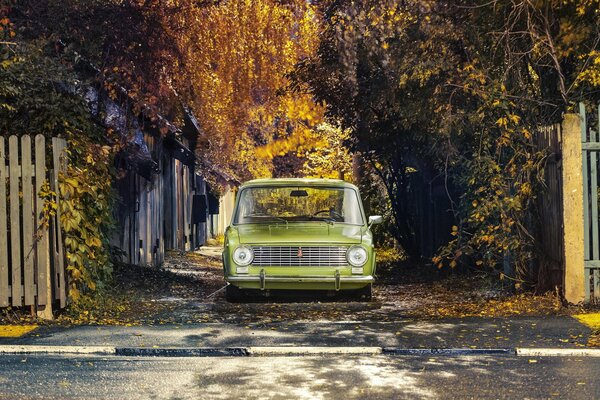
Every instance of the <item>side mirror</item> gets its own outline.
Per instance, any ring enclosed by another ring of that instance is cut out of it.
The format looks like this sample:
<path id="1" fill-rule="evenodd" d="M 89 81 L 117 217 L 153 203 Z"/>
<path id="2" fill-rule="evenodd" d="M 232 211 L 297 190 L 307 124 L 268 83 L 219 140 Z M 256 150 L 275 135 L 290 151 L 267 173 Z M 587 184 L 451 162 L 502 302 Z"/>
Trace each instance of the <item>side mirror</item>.
<path id="1" fill-rule="evenodd" d="M 368 222 L 369 220 L 369 226 L 370 226 L 383 223 L 383 217 L 379 215 L 373 215 L 375 216 L 370 216 Z"/>

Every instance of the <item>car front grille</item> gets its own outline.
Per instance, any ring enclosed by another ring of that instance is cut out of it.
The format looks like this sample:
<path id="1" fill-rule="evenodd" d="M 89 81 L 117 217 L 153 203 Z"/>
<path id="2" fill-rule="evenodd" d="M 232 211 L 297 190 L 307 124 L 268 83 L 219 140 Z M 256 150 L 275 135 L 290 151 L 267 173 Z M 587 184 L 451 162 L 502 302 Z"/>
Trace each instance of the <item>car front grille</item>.
<path id="1" fill-rule="evenodd" d="M 347 266 L 346 254 L 348 247 L 338 246 L 257 246 L 252 248 L 255 254 L 251 265 L 265 267 L 269 266 L 310 267 L 340 267 Z"/>

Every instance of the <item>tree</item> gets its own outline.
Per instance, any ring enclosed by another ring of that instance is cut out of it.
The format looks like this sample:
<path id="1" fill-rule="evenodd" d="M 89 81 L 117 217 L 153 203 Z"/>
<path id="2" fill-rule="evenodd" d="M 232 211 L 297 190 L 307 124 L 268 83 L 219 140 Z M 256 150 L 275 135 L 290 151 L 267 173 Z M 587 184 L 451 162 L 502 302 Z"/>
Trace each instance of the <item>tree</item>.
<path id="1" fill-rule="evenodd" d="M 536 221 L 536 197 L 544 191 L 543 173 L 547 152 L 536 145 L 535 132 L 539 127 L 560 121 L 563 113 L 569 111 L 579 101 L 598 102 L 597 84 L 592 77 L 596 74 L 595 60 L 599 42 L 598 1 L 575 1 L 561 2 L 500 1 L 489 3 L 477 1 L 452 3 L 451 11 L 461 17 L 456 20 L 471 28 L 464 31 L 464 42 L 469 58 L 462 80 L 452 84 L 475 100 L 477 107 L 452 141 L 460 150 L 457 160 L 456 180 L 463 189 L 458 215 L 460 223 L 453 233 L 456 238 L 435 261 L 440 263 L 445 256 L 454 266 L 464 254 L 474 257 L 477 265 L 499 267 L 509 254 L 515 270 L 517 286 L 549 282 L 537 277 L 544 274 L 543 268 L 530 268 L 545 257 L 540 250 L 536 227 L 544 221 Z M 553 289 L 542 285 L 539 290 Z"/>
<path id="2" fill-rule="evenodd" d="M 302 0 L 289 1 L 284 3 L 271 0 L 243 1 L 226 1 L 204 9 L 195 17 L 198 21 L 198 28 L 190 35 L 185 35 L 180 48 L 186 49 L 185 62 L 190 67 L 191 103 L 202 124 L 208 144 L 205 149 L 200 149 L 200 155 L 214 161 L 222 168 L 233 170 L 243 179 L 260 176 L 269 176 L 273 168 L 269 162 L 274 158 L 301 151 L 311 130 L 323 120 L 323 108 L 314 102 L 310 95 L 296 95 L 285 90 L 289 83 L 288 75 L 297 62 L 313 54 L 318 42 L 319 20 L 308 3 Z M 291 147 L 273 152 L 270 147 L 257 152 L 255 148 L 263 146 L 281 138 L 290 138 Z"/>
<path id="3" fill-rule="evenodd" d="M 405 2 L 389 1 L 379 2 L 359 1 L 329 8 L 326 15 L 327 27 L 317 57 L 302 64 L 297 73 L 298 79 L 309 84 L 318 99 L 328 104 L 328 115 L 341 121 L 342 128 L 351 130 L 350 149 L 359 153 L 380 175 L 391 201 L 395 224 L 395 235 L 408 254 L 418 258 L 421 254 L 420 227 L 415 218 L 414 210 L 420 201 L 414 198 L 415 188 L 415 174 L 431 175 L 433 147 L 445 137 L 443 116 L 447 114 L 445 101 L 452 89 L 442 86 L 453 75 L 456 64 L 461 62 L 461 55 L 453 52 L 453 43 L 459 40 L 458 33 L 447 19 L 435 13 L 438 6 L 432 3 Z"/>
<path id="4" fill-rule="evenodd" d="M 313 134 L 316 140 L 312 149 L 307 149 L 304 154 L 305 161 L 301 171 L 302 175 L 308 177 L 337 179 L 340 178 L 351 181 L 356 177 L 353 177 L 352 165 L 353 161 L 345 142 L 350 136 L 350 132 L 328 123 L 323 123 L 317 127 Z"/>
<path id="5" fill-rule="evenodd" d="M 378 172 L 387 189 L 395 220 L 397 239 L 411 256 L 424 255 L 418 239 L 421 215 L 411 204 L 430 180 L 442 178 L 449 199 L 448 206 L 458 220 L 451 233 L 456 238 L 433 259 L 441 267 L 445 262 L 454 267 L 461 261 L 498 268 L 509 252 L 516 267 L 518 280 L 533 282 L 527 267 L 536 256 L 534 197 L 544 188 L 541 179 L 546 153 L 535 146 L 533 134 L 538 126 L 554 122 L 578 100 L 596 101 L 598 97 L 598 2 L 594 0 L 545 1 L 541 2 L 513 1 L 373 1 L 352 1 L 323 2 L 325 32 L 317 56 L 303 63 L 297 72 L 297 79 L 308 84 L 319 100 L 328 104 L 327 115 L 341 121 L 342 127 L 351 131 L 350 149 L 360 153 Z"/>
<path id="6" fill-rule="evenodd" d="M 97 67 L 93 77 L 114 97 L 130 103 L 166 132 L 166 127 L 155 117 L 159 114 L 172 121 L 182 122 L 182 103 L 191 109 L 199 121 L 203 131 L 197 150 L 200 160 L 209 159 L 211 167 L 203 171 L 210 176 L 213 168 L 223 169 L 242 179 L 271 175 L 271 155 L 265 154 L 266 158 L 259 158 L 254 148 L 287 136 L 303 137 L 322 120 L 323 108 L 314 103 L 311 96 L 290 95 L 285 89 L 288 84 L 287 75 L 298 61 L 312 54 L 318 42 L 319 21 L 311 6 L 302 0 L 281 2 L 273 0 L 214 1 L 168 0 L 155 1 L 129 0 L 92 1 L 70 0 L 64 2 L 24 0 L 16 9 L 30 36 L 46 35 L 55 39 L 66 59 L 77 65 L 82 58 Z"/>

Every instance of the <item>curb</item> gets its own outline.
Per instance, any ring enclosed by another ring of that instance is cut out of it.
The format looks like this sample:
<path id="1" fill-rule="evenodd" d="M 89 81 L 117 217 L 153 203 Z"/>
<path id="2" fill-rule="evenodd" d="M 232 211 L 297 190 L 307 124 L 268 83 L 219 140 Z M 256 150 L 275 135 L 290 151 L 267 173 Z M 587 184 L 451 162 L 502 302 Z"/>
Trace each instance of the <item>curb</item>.
<path id="1" fill-rule="evenodd" d="M 516 351 L 517 356 L 542 357 L 600 357 L 600 348 L 591 349 L 593 348 L 576 348 L 572 349 L 562 348 L 517 348 Z"/>
<path id="2" fill-rule="evenodd" d="M 382 354 L 384 350 L 380 347 L 320 347 L 298 346 L 281 346 L 279 347 L 249 347 L 248 350 L 250 355 L 255 356 L 277 356 L 300 355 L 369 355 Z"/>
<path id="3" fill-rule="evenodd" d="M 248 348 L 238 348 L 116 348 L 114 355 L 121 356 L 159 357 L 216 357 L 231 356 L 240 357 L 249 356 L 250 354 Z"/>
<path id="4" fill-rule="evenodd" d="M 320 347 L 298 346 L 262 347 L 195 348 L 163 348 L 92 346 L 54 346 L 32 345 L 0 345 L 0 354 L 62 354 L 124 356 L 133 357 L 230 357 L 295 356 L 346 355 L 429 356 L 433 355 L 442 356 L 511 355 L 526 357 L 600 357 L 600 349 L 574 348 L 498 348 L 494 349 L 446 348 L 402 348 L 380 347 Z"/>
<path id="5" fill-rule="evenodd" d="M 515 349 L 504 348 L 494 349 L 480 349 L 458 348 L 444 348 L 416 349 L 394 348 L 383 348 L 381 352 L 385 355 L 448 355 L 452 356 L 469 355 L 489 355 L 508 354 L 513 355 L 516 353 Z"/>
<path id="6" fill-rule="evenodd" d="M 116 351 L 115 347 L 105 346 L 55 346 L 33 345 L 2 345 L 0 348 L 0 354 L 85 354 L 108 355 L 114 355 Z"/>
<path id="7" fill-rule="evenodd" d="M 338 355 L 450 355 L 482 355 L 505 354 L 515 354 L 515 349 L 455 349 L 451 348 L 431 349 L 415 349 L 371 347 L 313 347 L 307 346 L 251 347 L 207 348 L 165 348 L 89 346 L 48 346 L 26 345 L 8 345 L 0 347 L 0 354 L 72 354 L 107 355 L 137 357 L 214 357 L 285 356 Z"/>

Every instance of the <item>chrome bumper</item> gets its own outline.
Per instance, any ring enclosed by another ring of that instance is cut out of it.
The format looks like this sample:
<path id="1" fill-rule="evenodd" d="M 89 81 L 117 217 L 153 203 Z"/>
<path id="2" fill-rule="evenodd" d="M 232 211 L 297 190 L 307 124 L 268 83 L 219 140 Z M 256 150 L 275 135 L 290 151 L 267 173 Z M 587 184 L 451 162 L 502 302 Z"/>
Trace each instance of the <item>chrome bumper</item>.
<path id="1" fill-rule="evenodd" d="M 300 283 L 304 282 L 315 283 L 334 283 L 336 291 L 340 289 L 342 283 L 371 283 L 375 280 L 372 275 L 364 276 L 341 276 L 338 271 L 334 276 L 329 277 L 325 276 L 268 276 L 262 270 L 259 276 L 254 275 L 244 276 L 238 275 L 225 277 L 225 280 L 232 283 L 237 282 L 260 282 L 261 290 L 264 290 L 267 282 L 288 283 Z"/>

